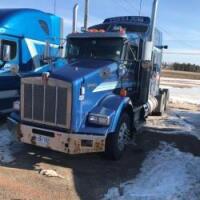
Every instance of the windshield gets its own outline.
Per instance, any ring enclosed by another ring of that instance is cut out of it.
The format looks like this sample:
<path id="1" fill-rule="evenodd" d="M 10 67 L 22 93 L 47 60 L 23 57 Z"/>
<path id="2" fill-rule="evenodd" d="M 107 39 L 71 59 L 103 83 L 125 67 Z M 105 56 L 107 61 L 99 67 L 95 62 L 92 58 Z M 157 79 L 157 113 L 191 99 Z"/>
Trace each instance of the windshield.
<path id="1" fill-rule="evenodd" d="M 67 49 L 67 58 L 70 59 L 86 58 L 99 59 L 105 59 L 113 60 L 117 61 L 120 60 L 123 47 L 123 39 L 121 38 L 76 38 L 74 39 L 70 39 L 68 40 Z"/>

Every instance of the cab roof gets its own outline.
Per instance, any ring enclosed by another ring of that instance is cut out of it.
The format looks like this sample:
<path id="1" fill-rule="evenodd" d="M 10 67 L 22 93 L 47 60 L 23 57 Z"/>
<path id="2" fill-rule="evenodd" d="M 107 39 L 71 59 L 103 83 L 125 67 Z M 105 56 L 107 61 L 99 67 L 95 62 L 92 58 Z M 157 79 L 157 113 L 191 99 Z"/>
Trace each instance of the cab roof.
<path id="1" fill-rule="evenodd" d="M 43 29 L 45 25 L 48 25 L 50 31 L 52 28 L 52 21 L 54 18 L 61 19 L 49 13 L 46 13 L 42 11 L 33 9 L 24 8 L 18 9 L 14 8 L 12 9 L 0 9 L 0 34 L 15 35 L 13 36 L 23 37 L 38 38 L 38 35 L 44 36 L 51 35 L 51 33 L 47 34 L 47 31 L 45 35 L 45 33 L 44 29 Z M 38 31 L 33 31 L 33 30 L 37 30 Z"/>
<path id="2" fill-rule="evenodd" d="M 68 36 L 68 38 L 112 38 L 124 38 L 130 40 L 134 40 L 139 38 L 143 38 L 148 32 L 151 21 L 149 17 L 128 16 L 123 16 L 121 17 L 116 17 L 105 19 L 103 23 L 99 24 L 89 27 L 88 31 L 83 33 L 73 33 Z"/>

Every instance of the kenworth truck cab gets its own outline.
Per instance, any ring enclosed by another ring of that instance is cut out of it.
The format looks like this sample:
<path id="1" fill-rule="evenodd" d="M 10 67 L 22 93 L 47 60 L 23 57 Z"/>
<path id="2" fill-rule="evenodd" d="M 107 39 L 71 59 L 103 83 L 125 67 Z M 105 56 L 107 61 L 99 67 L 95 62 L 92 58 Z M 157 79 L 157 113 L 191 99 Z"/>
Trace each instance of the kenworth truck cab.
<path id="1" fill-rule="evenodd" d="M 66 51 L 67 65 L 59 69 L 55 69 L 50 72 L 38 73 L 31 73 L 25 76 L 21 80 L 21 103 L 20 110 L 12 114 L 9 119 L 9 127 L 17 136 L 21 142 L 71 154 L 98 152 L 104 152 L 112 158 L 119 159 L 123 153 L 126 143 L 141 126 L 148 115 L 153 113 L 162 114 L 166 108 L 168 92 L 159 89 L 160 76 L 162 56 L 162 34 L 156 30 L 153 42 L 148 42 L 151 20 L 147 17 L 127 17 L 108 18 L 101 24 L 90 27 L 88 31 L 81 33 L 73 33 L 68 36 Z"/>
<path id="2" fill-rule="evenodd" d="M 20 74 L 28 72 L 39 68 L 45 64 L 44 59 L 42 59 L 44 52 L 46 42 L 50 43 L 51 49 L 51 55 L 56 57 L 60 57 L 59 50 L 58 48 L 60 44 L 60 38 L 62 38 L 62 19 L 54 15 L 37 10 L 29 9 L 0 9 L 0 115 L 10 113 L 13 109 L 13 101 L 19 99 L 20 77 L 19 79 Z"/>

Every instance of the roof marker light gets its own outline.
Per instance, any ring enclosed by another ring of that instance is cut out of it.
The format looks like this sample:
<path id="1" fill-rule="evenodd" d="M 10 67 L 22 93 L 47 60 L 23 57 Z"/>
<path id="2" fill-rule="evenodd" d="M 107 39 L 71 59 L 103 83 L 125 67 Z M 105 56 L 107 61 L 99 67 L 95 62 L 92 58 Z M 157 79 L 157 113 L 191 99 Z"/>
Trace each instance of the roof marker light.
<path id="1" fill-rule="evenodd" d="M 97 30 L 99 29 L 89 29 L 88 32 L 90 32 L 94 33 L 99 32 L 104 33 L 106 31 L 102 29 Z"/>
<path id="2" fill-rule="evenodd" d="M 126 29 L 122 28 L 121 26 L 119 31 L 121 35 L 127 34 L 126 33 Z"/>
<path id="3" fill-rule="evenodd" d="M 120 90 L 120 96 L 122 97 L 126 97 L 127 95 L 127 90 L 123 88 Z"/>

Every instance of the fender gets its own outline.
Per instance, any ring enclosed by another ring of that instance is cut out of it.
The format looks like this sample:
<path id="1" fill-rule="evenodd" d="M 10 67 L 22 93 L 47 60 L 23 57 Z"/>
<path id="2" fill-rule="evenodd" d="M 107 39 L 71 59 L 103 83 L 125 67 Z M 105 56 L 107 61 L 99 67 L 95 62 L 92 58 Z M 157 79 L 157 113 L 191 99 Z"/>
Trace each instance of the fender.
<path id="1" fill-rule="evenodd" d="M 79 132 L 84 133 L 92 133 L 98 135 L 103 135 L 105 136 L 111 133 L 115 133 L 118 122 L 123 111 L 129 106 L 133 107 L 132 105 L 129 97 L 121 97 L 117 95 L 113 95 L 113 94 L 103 98 L 90 112 L 90 113 L 99 114 L 103 114 L 110 117 L 111 119 L 111 121 L 110 126 L 106 127 L 98 127 L 91 126 L 84 122 L 79 130 Z"/>
<path id="2" fill-rule="evenodd" d="M 109 95 L 102 100 L 98 106 L 98 107 L 102 108 L 106 108 L 111 110 L 113 111 L 111 124 L 110 125 L 108 133 L 114 133 L 116 129 L 118 122 L 122 113 L 127 106 L 131 106 L 133 108 L 131 101 L 129 97 L 122 97 L 118 95 Z"/>

